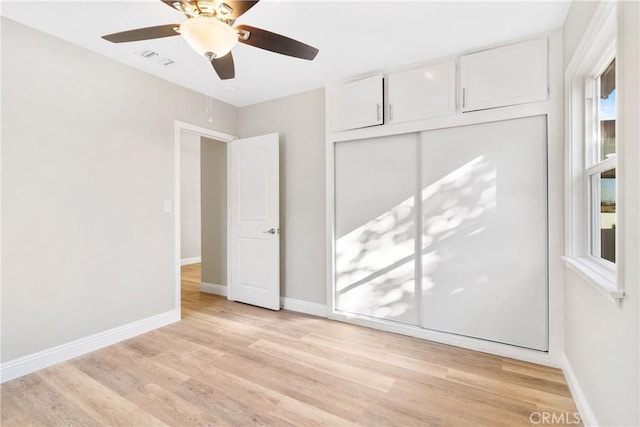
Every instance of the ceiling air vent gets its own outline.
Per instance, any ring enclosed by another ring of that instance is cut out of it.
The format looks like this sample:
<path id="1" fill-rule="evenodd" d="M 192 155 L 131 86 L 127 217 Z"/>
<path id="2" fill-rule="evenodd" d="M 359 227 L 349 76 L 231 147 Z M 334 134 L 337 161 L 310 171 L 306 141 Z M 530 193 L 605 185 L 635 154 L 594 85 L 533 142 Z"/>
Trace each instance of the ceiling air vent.
<path id="1" fill-rule="evenodd" d="M 139 50 L 133 53 L 138 55 L 148 61 L 154 63 L 164 66 L 169 66 L 174 65 L 175 61 L 169 58 L 162 56 L 156 52 L 148 49 Z"/>

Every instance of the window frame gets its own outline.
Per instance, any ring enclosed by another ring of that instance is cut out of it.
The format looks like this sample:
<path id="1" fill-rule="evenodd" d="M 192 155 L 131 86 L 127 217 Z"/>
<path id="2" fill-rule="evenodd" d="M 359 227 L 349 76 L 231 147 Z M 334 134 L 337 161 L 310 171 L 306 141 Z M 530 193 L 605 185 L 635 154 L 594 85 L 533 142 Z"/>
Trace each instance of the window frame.
<path id="1" fill-rule="evenodd" d="M 620 205 L 623 200 L 621 193 L 619 162 L 621 139 L 619 130 L 621 118 L 620 62 L 617 56 L 617 18 L 618 8 L 615 2 L 602 2 L 594 15 L 565 73 L 565 120 L 566 142 L 565 160 L 566 164 L 565 205 L 565 264 L 598 290 L 614 301 L 619 302 L 624 298 L 624 289 L 619 278 L 622 263 L 621 242 L 623 234 L 616 219 L 616 263 L 611 262 L 593 255 L 592 249 L 594 241 L 595 222 L 598 218 L 595 211 L 600 209 L 600 204 L 596 208 L 592 186 L 593 177 L 612 168 L 616 168 L 616 216 L 620 218 Z M 616 61 L 616 155 L 601 161 L 595 133 L 598 107 L 597 79 L 615 57 Z"/>
<path id="2" fill-rule="evenodd" d="M 600 89 L 598 80 L 606 70 L 611 62 L 616 59 L 615 44 L 610 42 L 610 45 L 593 68 L 591 73 L 584 78 L 585 104 L 585 116 L 584 125 L 585 133 L 584 142 L 585 148 L 584 175 L 587 199 L 587 222 L 588 244 L 586 255 L 590 261 L 605 269 L 609 270 L 615 274 L 616 270 L 616 263 L 607 260 L 595 254 L 596 249 L 600 251 L 600 235 L 596 230 L 600 230 L 599 216 L 600 212 L 600 187 L 595 184 L 597 176 L 611 169 L 617 169 L 617 149 L 614 155 L 601 161 L 601 137 L 599 110 L 599 95 Z M 618 120 L 616 116 L 616 129 Z M 616 239 L 618 233 L 616 228 Z M 595 191 L 598 193 L 596 198 Z"/>

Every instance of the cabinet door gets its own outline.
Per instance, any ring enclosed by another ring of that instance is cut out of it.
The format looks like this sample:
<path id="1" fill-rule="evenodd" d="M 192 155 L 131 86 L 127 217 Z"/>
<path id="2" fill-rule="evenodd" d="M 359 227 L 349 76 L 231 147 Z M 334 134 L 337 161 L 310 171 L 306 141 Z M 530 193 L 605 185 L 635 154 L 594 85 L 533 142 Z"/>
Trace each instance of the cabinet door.
<path id="1" fill-rule="evenodd" d="M 546 100 L 548 98 L 547 65 L 548 48 L 547 39 L 543 38 L 460 57 L 462 96 L 462 111 L 464 112 L 526 103 Z"/>
<path id="2" fill-rule="evenodd" d="M 455 113 L 455 61 L 449 61 L 405 71 L 401 71 L 389 74 L 388 78 L 389 92 L 389 123 L 396 123 L 426 119 L 448 115 Z"/>
<path id="3" fill-rule="evenodd" d="M 328 89 L 327 94 L 329 121 L 329 127 L 331 131 L 340 131 L 379 125 L 383 123 L 383 79 L 382 75 L 377 75 L 372 77 Z"/>

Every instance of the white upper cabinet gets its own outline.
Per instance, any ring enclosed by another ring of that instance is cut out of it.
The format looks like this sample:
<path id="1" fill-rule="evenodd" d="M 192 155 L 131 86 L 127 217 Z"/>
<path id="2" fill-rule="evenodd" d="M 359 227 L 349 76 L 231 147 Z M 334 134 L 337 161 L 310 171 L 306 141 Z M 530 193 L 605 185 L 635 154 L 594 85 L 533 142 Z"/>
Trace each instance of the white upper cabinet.
<path id="1" fill-rule="evenodd" d="M 455 63 L 454 60 L 440 63 L 432 64 L 418 68 L 390 73 L 388 77 L 388 84 L 389 102 L 388 111 L 389 123 L 398 123 L 432 118 L 455 114 L 456 108 L 455 88 L 456 74 Z"/>
<path id="2" fill-rule="evenodd" d="M 382 74 L 342 85 L 327 89 L 329 129 L 334 132 L 379 125 L 383 123 L 383 77 Z"/>
<path id="3" fill-rule="evenodd" d="M 462 95 L 462 108 L 463 112 L 548 100 L 548 39 L 542 38 L 460 57 L 460 72 Z"/>

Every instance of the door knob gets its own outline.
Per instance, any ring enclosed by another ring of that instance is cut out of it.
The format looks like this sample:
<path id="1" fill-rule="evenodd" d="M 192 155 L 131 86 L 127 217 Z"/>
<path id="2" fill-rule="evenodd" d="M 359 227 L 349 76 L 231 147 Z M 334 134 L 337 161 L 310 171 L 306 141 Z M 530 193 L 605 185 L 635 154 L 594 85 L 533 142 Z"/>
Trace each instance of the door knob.
<path id="1" fill-rule="evenodd" d="M 263 231 L 263 234 L 273 234 L 271 235 L 278 233 L 279 233 L 279 229 L 277 230 L 274 228 L 272 228 L 266 231 Z"/>

